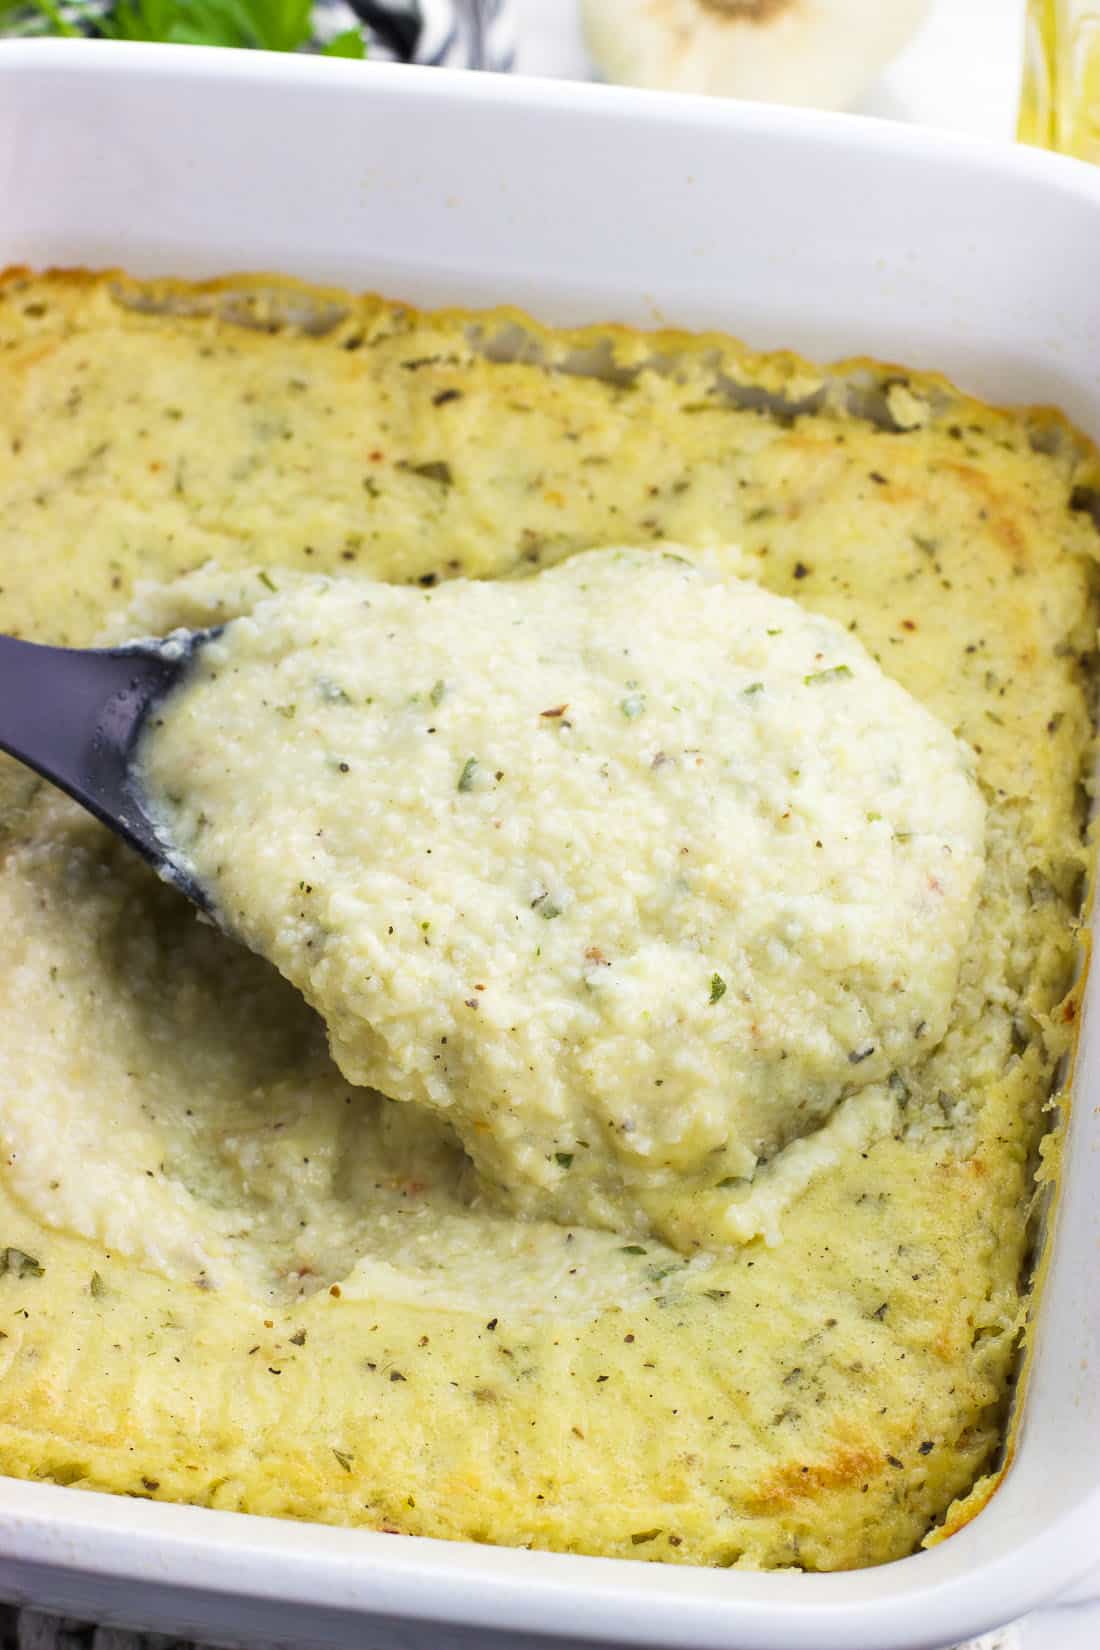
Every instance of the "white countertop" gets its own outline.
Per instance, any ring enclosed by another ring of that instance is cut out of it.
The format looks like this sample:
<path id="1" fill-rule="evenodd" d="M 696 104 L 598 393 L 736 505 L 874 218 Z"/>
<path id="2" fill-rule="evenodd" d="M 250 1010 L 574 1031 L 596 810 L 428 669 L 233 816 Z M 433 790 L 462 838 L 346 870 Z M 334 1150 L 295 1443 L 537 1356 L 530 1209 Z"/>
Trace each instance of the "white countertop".
<path id="1" fill-rule="evenodd" d="M 936 0 L 925 24 L 909 46 L 882 75 L 860 110 L 881 118 L 911 121 L 1008 141 L 1013 139 L 1019 88 L 1025 0 Z M 587 80 L 592 75 L 579 28 L 577 0 L 513 0 L 519 32 L 518 72 Z M 1045 1611 L 969 1643 L 959 1650 L 1100 1650 L 1100 1568 L 1069 1594 L 1063 1608 Z M 1096 1551 L 1100 1558 L 1100 1528 L 1096 1529 Z"/>

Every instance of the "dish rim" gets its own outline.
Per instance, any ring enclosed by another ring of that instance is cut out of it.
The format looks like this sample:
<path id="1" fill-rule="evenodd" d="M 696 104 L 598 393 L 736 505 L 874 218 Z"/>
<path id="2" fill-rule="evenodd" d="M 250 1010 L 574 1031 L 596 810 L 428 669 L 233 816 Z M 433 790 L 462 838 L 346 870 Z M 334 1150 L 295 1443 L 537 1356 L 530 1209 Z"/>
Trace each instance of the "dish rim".
<path id="1" fill-rule="evenodd" d="M 158 1584 L 187 1589 L 201 1567 L 203 1589 L 211 1595 L 384 1613 L 431 1622 L 521 1631 L 558 1623 L 556 1634 L 641 1644 L 728 1645 L 734 1630 L 744 1650 L 851 1650 L 854 1635 L 902 1650 L 974 1632 L 1033 1607 L 1084 1573 L 1097 1559 L 1088 1526 L 1100 1527 L 1100 1482 L 1089 1496 L 1007 1552 L 993 1553 L 985 1530 L 997 1501 L 942 1545 L 877 1568 L 823 1575 L 735 1572 L 492 1547 L 286 1521 L 0 1478 L 0 1573 L 16 1562 L 118 1580 L 155 1573 Z M 611 121 L 643 115 L 648 124 L 677 122 L 849 148 L 868 146 L 899 156 L 942 155 L 989 174 L 1030 177 L 1100 213 L 1100 174 L 1081 162 L 982 138 L 898 125 L 878 119 L 555 81 L 192 47 L 60 40 L 0 41 L 0 78 L 29 71 L 86 76 L 159 77 L 190 85 L 214 79 L 239 85 L 390 86 L 414 101 L 454 99 L 560 112 L 581 106 Z"/>

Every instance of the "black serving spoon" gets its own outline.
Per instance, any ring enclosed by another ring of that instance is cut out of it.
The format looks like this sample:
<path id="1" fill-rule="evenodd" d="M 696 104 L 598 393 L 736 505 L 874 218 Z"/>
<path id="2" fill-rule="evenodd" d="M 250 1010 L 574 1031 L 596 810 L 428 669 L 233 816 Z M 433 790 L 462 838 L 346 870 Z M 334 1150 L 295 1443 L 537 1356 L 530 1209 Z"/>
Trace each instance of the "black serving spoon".
<path id="1" fill-rule="evenodd" d="M 172 856 L 169 845 L 157 833 L 133 771 L 136 746 L 149 711 L 182 679 L 203 644 L 221 629 L 178 631 L 166 638 L 130 643 L 109 650 L 79 650 L 30 643 L 0 634 L 0 748 L 67 793 L 130 846 L 204 911 L 210 911 L 210 900 L 201 887 Z"/>

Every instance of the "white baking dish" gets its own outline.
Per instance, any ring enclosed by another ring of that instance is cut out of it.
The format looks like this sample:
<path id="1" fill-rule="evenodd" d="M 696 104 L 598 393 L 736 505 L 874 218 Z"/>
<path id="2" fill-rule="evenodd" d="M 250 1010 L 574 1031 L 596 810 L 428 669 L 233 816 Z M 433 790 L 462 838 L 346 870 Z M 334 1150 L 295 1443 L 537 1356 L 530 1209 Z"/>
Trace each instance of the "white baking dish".
<path id="1" fill-rule="evenodd" d="M 787 344 L 826 357 L 857 351 L 945 369 L 985 397 L 1055 401 L 1100 437 L 1100 173 L 1048 156 L 851 119 L 568 85 L 194 49 L 45 42 L 0 45 L 0 263 L 106 265 L 192 276 L 270 268 L 427 302 L 517 302 L 547 319 L 719 325 L 763 346 Z M 718 1572 L 484 1548 L 266 1520 L 0 1479 L 0 1594 L 105 1619 L 240 1639 L 444 1650 L 445 1646 L 560 1642 L 771 1650 L 913 1650 L 945 1643 L 1020 1614 L 1061 1590 L 1100 1559 L 1100 1055 L 1096 1004 L 1087 1011 L 1056 1246 L 1016 1459 L 1000 1492 L 973 1524 L 937 1549 L 879 1569 L 828 1576 Z"/>

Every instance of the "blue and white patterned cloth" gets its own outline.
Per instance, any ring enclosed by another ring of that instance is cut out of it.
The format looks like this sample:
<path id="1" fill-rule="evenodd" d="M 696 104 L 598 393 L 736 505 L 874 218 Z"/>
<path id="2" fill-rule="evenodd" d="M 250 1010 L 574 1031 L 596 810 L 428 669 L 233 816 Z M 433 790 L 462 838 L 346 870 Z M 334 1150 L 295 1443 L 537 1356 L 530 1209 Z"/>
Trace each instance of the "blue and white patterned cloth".
<path id="1" fill-rule="evenodd" d="M 504 71 L 514 67 L 516 42 L 511 0 L 313 0 L 313 47 L 321 48 L 338 35 L 358 25 L 362 30 L 371 59 Z M 112 10 L 112 0 L 59 0 L 58 10 L 65 21 L 80 32 L 95 34 L 97 20 Z M 30 35 L 45 32 L 45 17 L 39 9 L 26 5 L 5 14 L 0 33 Z"/>

